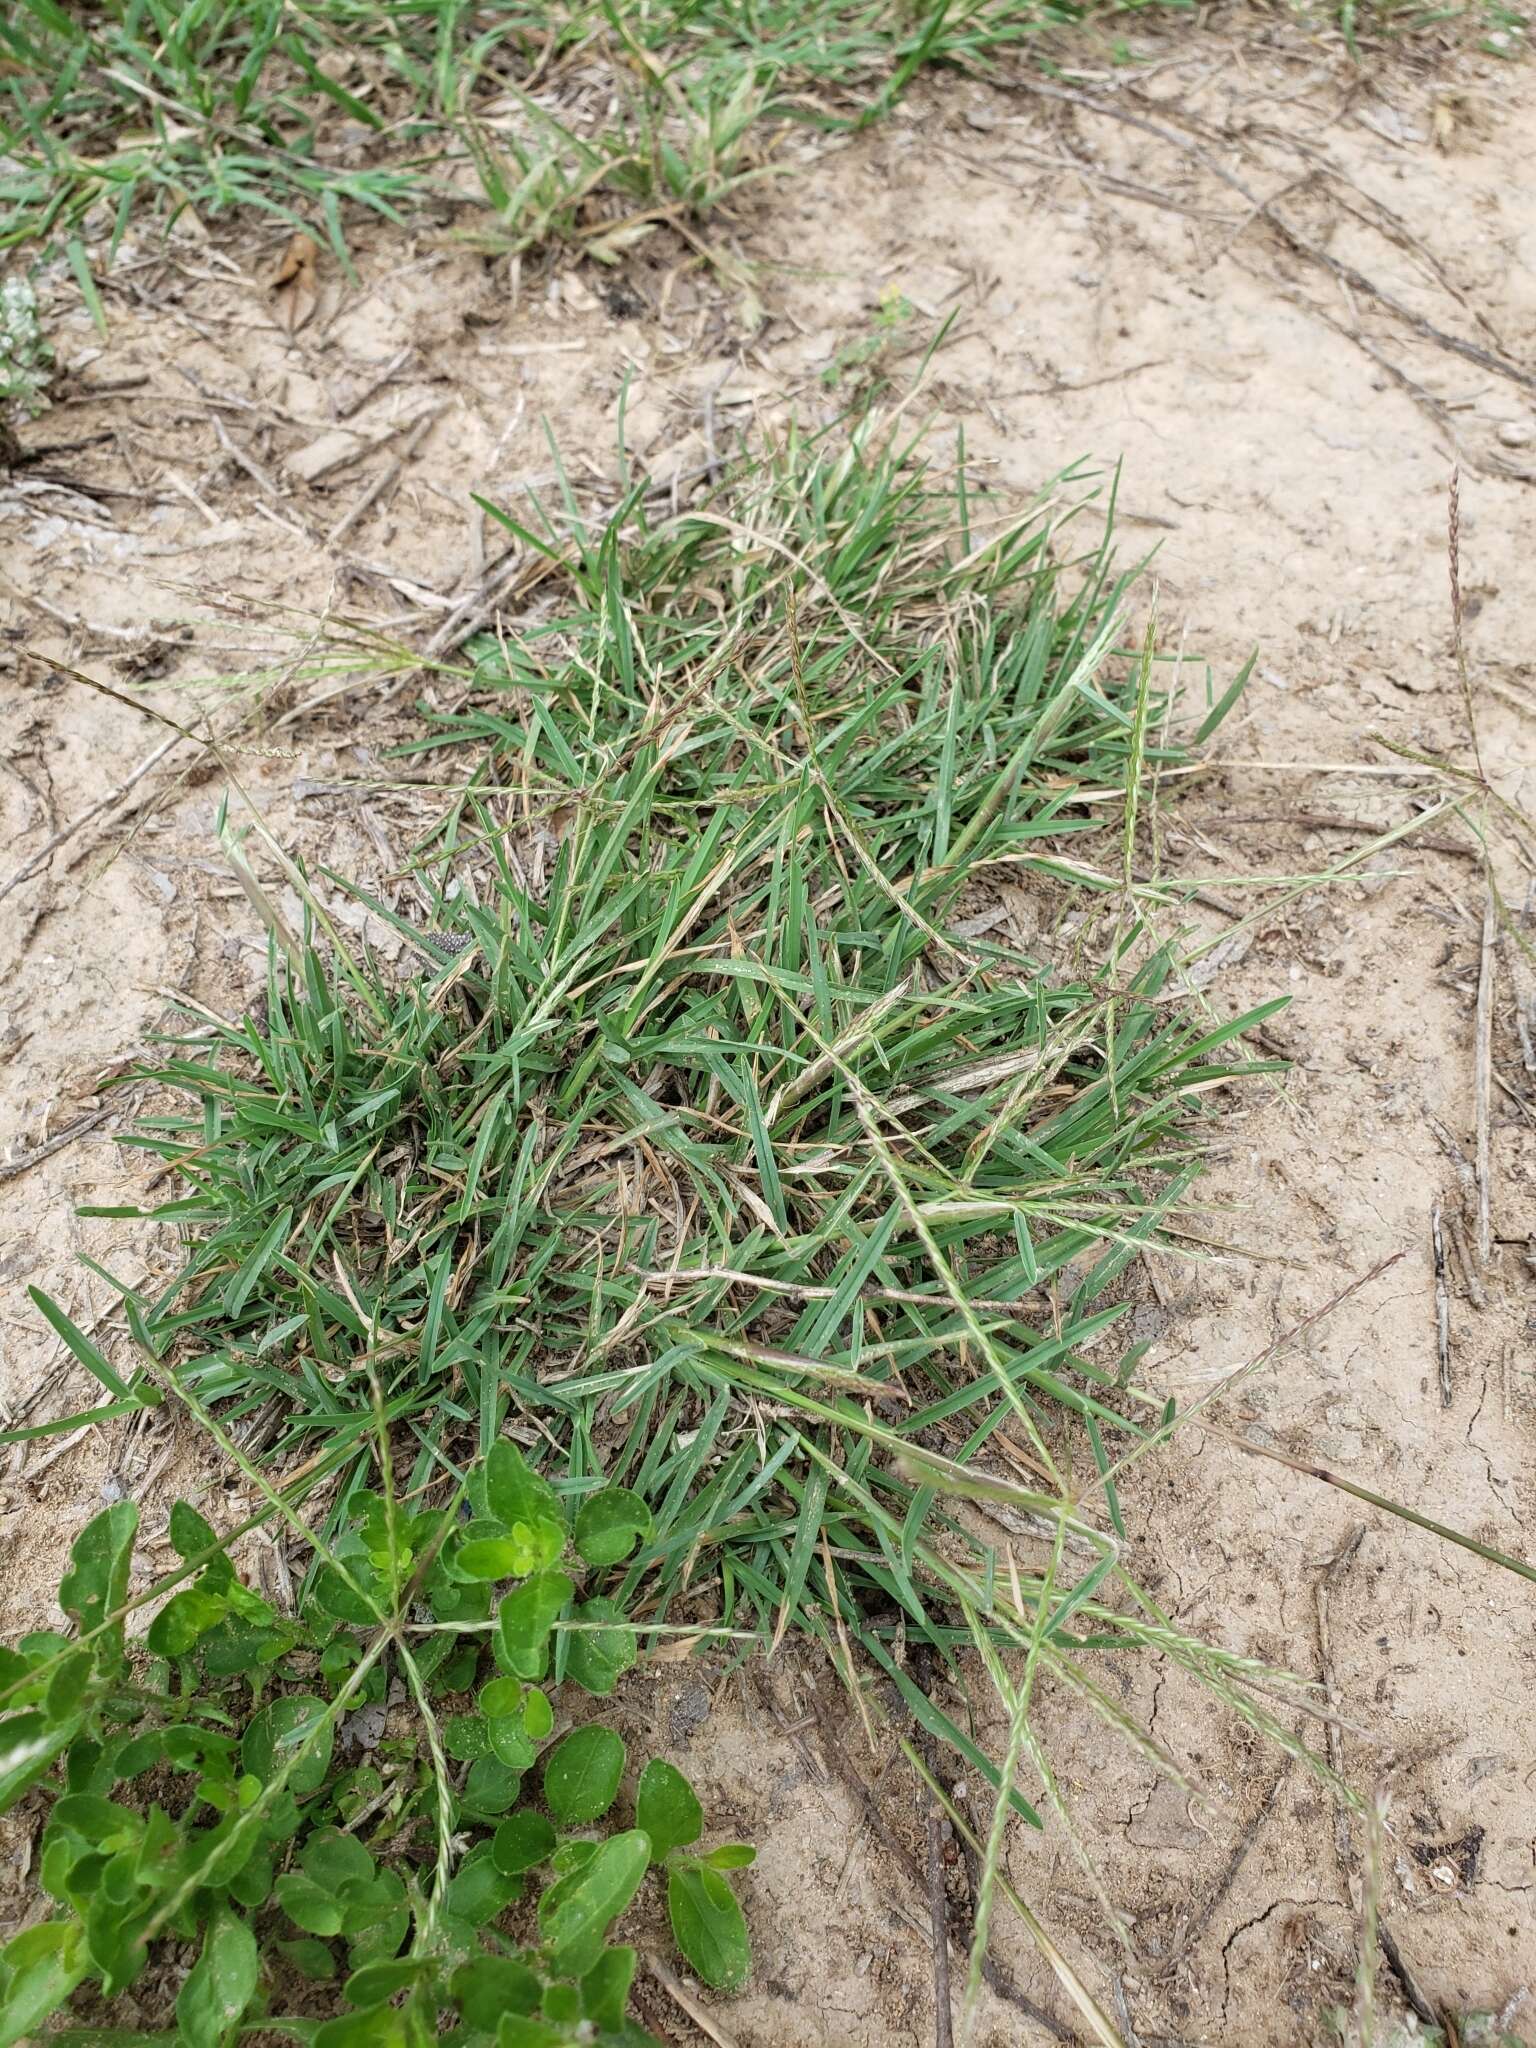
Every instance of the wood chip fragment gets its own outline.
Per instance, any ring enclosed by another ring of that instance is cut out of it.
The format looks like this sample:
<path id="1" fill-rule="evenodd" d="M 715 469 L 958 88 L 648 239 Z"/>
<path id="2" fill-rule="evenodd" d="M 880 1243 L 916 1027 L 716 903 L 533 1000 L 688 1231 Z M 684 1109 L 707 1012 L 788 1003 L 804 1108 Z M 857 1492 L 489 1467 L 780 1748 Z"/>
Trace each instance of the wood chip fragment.
<path id="1" fill-rule="evenodd" d="M 318 301 L 317 262 L 320 248 L 313 238 L 297 231 L 290 239 L 273 279 L 272 290 L 275 314 L 279 327 L 291 336 L 300 330 L 313 315 Z"/>
<path id="2" fill-rule="evenodd" d="M 284 458 L 283 467 L 287 474 L 303 483 L 313 483 L 351 464 L 400 435 L 413 432 L 426 414 L 441 412 L 441 405 L 428 403 L 414 408 L 383 427 L 339 426 L 329 429 L 314 440 Z"/>

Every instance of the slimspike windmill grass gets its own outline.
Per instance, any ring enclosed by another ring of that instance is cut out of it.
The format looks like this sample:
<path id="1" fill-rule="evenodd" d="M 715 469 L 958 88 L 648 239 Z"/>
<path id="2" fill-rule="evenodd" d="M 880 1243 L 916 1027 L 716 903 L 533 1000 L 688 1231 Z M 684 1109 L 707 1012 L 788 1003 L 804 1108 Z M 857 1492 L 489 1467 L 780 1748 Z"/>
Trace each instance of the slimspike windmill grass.
<path id="1" fill-rule="evenodd" d="M 623 1486 L 646 1506 L 648 1538 L 601 1604 L 630 1660 L 652 1630 L 693 1624 L 762 1640 L 847 1630 L 923 1718 L 996 1784 L 997 1766 L 905 1676 L 896 1641 L 1021 1643 L 1122 1733 L 1127 1725 L 1089 1669 L 1095 1649 L 1146 1643 L 1183 1661 L 1260 1726 L 1279 1727 L 1244 1687 L 1260 1668 L 1185 1638 L 1123 1574 L 1112 1468 L 1168 1427 L 1116 1345 L 1115 1279 L 1185 1201 L 1200 1167 L 1200 1105 L 1228 1081 L 1266 1068 L 1241 1056 L 1242 1017 L 1211 1025 L 1179 994 L 1170 949 L 1142 931 L 1142 887 L 1064 850 L 1124 812 L 1130 784 L 1172 758 L 1159 664 L 1121 646 L 1127 588 L 1105 541 L 1068 556 L 1083 479 L 1068 473 L 1026 519 L 999 523 L 963 471 L 941 483 L 915 445 L 867 421 L 849 437 L 791 438 L 699 509 L 652 523 L 640 481 L 599 531 L 568 501 L 559 517 L 501 515 L 559 588 L 541 623 L 481 643 L 471 689 L 419 747 L 477 748 L 480 764 L 410 862 L 432 912 L 420 926 L 374 900 L 421 966 L 402 981 L 341 944 L 320 895 L 341 883 L 284 869 L 312 912 L 300 935 L 259 873 L 258 840 L 225 839 L 275 934 L 265 1011 L 172 1047 L 154 1077 L 182 1100 L 135 1139 L 188 1190 L 150 1213 L 183 1227 L 187 1258 L 173 1285 L 131 1304 L 140 1338 L 227 1427 L 275 1416 L 279 1453 L 342 1455 L 332 1526 L 351 1515 L 383 1414 L 410 1493 L 469 1469 L 510 1429 L 565 1487 Z M 969 915 L 992 878 L 1031 881 L 1055 923 L 1031 953 Z M 1000 1573 L 998 1510 L 1065 1547 L 1058 1563 Z"/>

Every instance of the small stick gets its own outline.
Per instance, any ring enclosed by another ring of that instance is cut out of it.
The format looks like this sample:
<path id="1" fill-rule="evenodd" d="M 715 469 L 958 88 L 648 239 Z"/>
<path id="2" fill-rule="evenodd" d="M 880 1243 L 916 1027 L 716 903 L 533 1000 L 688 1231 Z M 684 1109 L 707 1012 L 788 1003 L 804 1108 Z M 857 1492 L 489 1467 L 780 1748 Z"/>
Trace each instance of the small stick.
<path id="1" fill-rule="evenodd" d="M 1487 1296 L 1475 1266 L 1470 1257 L 1460 1221 L 1453 1210 L 1444 1217 L 1446 1230 L 1469 1296 L 1474 1306 L 1480 1311 L 1487 1308 Z"/>
<path id="2" fill-rule="evenodd" d="M 1432 1202 L 1430 1216 L 1434 1271 L 1434 1285 L 1438 1371 L 1442 1408 L 1450 1408 L 1453 1398 L 1450 1345 L 1450 1314 L 1447 1266 L 1440 1200 L 1438 1196 Z"/>
<path id="3" fill-rule="evenodd" d="M 1362 819 L 1312 811 L 1274 811 L 1225 816 L 1220 821 L 1223 826 L 1258 824 L 1285 824 L 1308 829 L 1356 833 L 1372 837 L 1381 829 Z M 1470 859 L 1481 859 L 1481 849 L 1428 833 L 1411 839 L 1412 846 Z"/>
<path id="4" fill-rule="evenodd" d="M 1273 225 L 1293 250 L 1327 270 L 1349 288 L 1366 293 L 1405 322 L 1422 339 L 1453 352 L 1484 369 L 1507 378 L 1526 389 L 1536 391 L 1536 374 L 1506 358 L 1440 329 L 1319 244 L 1309 239 L 1272 209 L 1279 194 L 1263 200 L 1235 174 L 1171 128 L 1117 106 L 1102 97 L 1026 76 L 1009 79 L 1011 88 L 1068 103 L 1147 132 L 1191 157 L 1232 189 Z"/>
<path id="5" fill-rule="evenodd" d="M 1126 2048 L 1143 2048 L 1133 2024 L 1122 1979 L 1118 1972 L 1111 1972 L 1110 1977 L 1111 1993 Z"/>
<path id="6" fill-rule="evenodd" d="M 931 1918 L 935 2008 L 935 2048 L 954 2048 L 950 1982 L 948 1919 L 942 1849 L 943 1824 L 938 1807 L 930 1795 L 927 1802 L 927 1859 L 926 1870 Z"/>
<path id="7" fill-rule="evenodd" d="M 1491 1253 L 1490 1091 L 1493 994 L 1493 968 L 1497 930 L 1491 887 L 1485 900 L 1476 1013 L 1476 1036 L 1474 1078 L 1476 1122 L 1476 1166 L 1478 1186 L 1478 1242 L 1479 1264 L 1486 1269 Z"/>
<path id="8" fill-rule="evenodd" d="M 828 1765 L 858 1802 L 868 1825 L 915 1888 L 922 1889 L 923 1875 L 912 1852 L 887 1824 L 873 1796 L 825 1718 L 817 1718 L 817 1740 Z M 989 1955 L 983 1959 L 982 1978 L 999 1997 L 1026 2015 L 1034 2024 L 1059 2042 L 1074 2043 L 1079 2037 L 1052 2014 L 1022 1992 L 1004 1966 Z M 965 1867 L 974 1921 L 980 1859 L 963 1833 L 957 1833 L 958 1844 Z M 956 1961 L 967 1962 L 971 1929 L 961 1926 L 948 1929 Z"/>
<path id="9" fill-rule="evenodd" d="M 80 1116 L 56 1134 L 12 1161 L 0 1163 L 0 1183 L 20 1176 L 48 1157 L 69 1145 L 102 1122 L 110 1113 L 110 1106 L 104 1106 Z"/>
<path id="10" fill-rule="evenodd" d="M 1159 1305 L 1165 1309 L 1170 1307 L 1171 1301 L 1166 1287 L 1157 1270 L 1152 1258 L 1143 1246 L 1140 1255 L 1140 1262 L 1145 1272 L 1154 1295 Z"/>
<path id="11" fill-rule="evenodd" d="M 424 654 L 430 661 L 451 653 L 482 624 L 523 566 L 526 558 L 518 544 L 514 542 L 490 563 L 485 579 L 478 588 L 457 603 L 428 641 Z"/>
<path id="12" fill-rule="evenodd" d="M 325 539 L 328 546 L 336 546 L 341 540 L 384 493 L 393 487 L 424 436 L 446 408 L 439 405 L 423 415 L 408 434 L 395 456 L 361 495 L 347 513 L 335 524 Z"/>
<path id="13" fill-rule="evenodd" d="M 68 824 L 56 831 L 38 852 L 0 886 L 0 901 L 46 866 L 55 851 L 73 837 L 94 818 L 113 807 L 178 744 L 187 736 L 178 729 L 147 756 L 124 780 Z"/>
<path id="14" fill-rule="evenodd" d="M 715 419 L 716 398 L 729 381 L 737 366 L 732 361 L 718 380 L 707 389 L 704 395 L 702 427 L 707 459 L 703 471 L 711 485 L 717 482 L 722 468 L 716 444 Z"/>
<path id="15" fill-rule="evenodd" d="M 1337 1694 L 1333 1674 L 1329 1620 L 1329 1598 L 1358 1552 L 1367 1530 L 1363 1522 L 1354 1528 L 1325 1569 L 1314 1592 L 1321 1671 L 1329 1715 L 1324 1725 L 1329 1766 L 1342 1781 L 1344 1770 L 1342 1731 L 1339 1723 Z M 1349 1818 L 1343 1807 L 1337 1807 L 1334 1818 L 1335 1848 L 1341 1868 L 1347 1871 L 1354 1860 Z"/>
<path id="16" fill-rule="evenodd" d="M 1464 1194 L 1470 1199 L 1476 1195 L 1476 1178 L 1472 1165 L 1467 1159 L 1463 1148 L 1440 1120 L 1426 1108 L 1425 1113 L 1426 1120 L 1448 1158 L 1453 1162 Z"/>
<path id="17" fill-rule="evenodd" d="M 86 1438 L 95 1426 L 89 1424 L 64 1436 L 39 1464 L 23 1467 L 17 1476 L 30 1485 L 42 1476 L 55 1464 Z"/>
<path id="18" fill-rule="evenodd" d="M 1206 1418 L 1200 1427 L 1249 1455 L 1271 1462 L 1329 1485 L 1370 1506 L 1394 1517 L 1536 1584 L 1536 1565 L 1487 1545 L 1461 1531 L 1358 1484 L 1325 1467 L 1253 1441 Z"/>
<path id="19" fill-rule="evenodd" d="M 1255 1812 L 1237 1840 L 1219 1877 L 1200 1909 L 1180 1930 L 1158 1974 L 1167 1975 L 1178 1969 L 1191 1946 L 1202 1937 L 1223 1898 L 1228 1895 L 1261 1830 L 1275 1810 L 1275 1803 L 1291 1767 L 1291 1758 L 1287 1757 L 1257 1805 Z"/>
<path id="20" fill-rule="evenodd" d="M 802 1734 L 803 1722 L 790 1723 L 785 1716 L 773 1688 L 754 1667 L 750 1673 L 756 1693 L 782 1732 L 790 1739 L 801 1758 L 810 1779 L 817 1784 L 826 1783 L 826 1773 L 817 1763 Z M 809 1719 L 809 1724 L 814 1725 L 817 1717 L 813 1714 Z"/>
<path id="21" fill-rule="evenodd" d="M 257 485 L 264 495 L 275 503 L 281 503 L 284 497 L 270 477 L 253 458 L 234 441 L 216 412 L 210 410 L 209 416 L 221 445 L 230 457 Z"/>
<path id="22" fill-rule="evenodd" d="M 701 2032 L 719 2048 L 737 2048 L 734 2038 L 723 2029 L 716 2018 L 692 1996 L 659 1958 L 648 1951 L 646 1955 L 647 1967 L 665 1992 Z"/>
<path id="23" fill-rule="evenodd" d="M 176 471 L 168 468 L 163 473 L 165 482 L 193 506 L 210 528 L 217 528 L 220 523 L 218 517 L 198 495 L 190 483 Z"/>
<path id="24" fill-rule="evenodd" d="M 146 628 L 121 628 L 76 617 L 58 608 L 39 595 L 23 591 L 6 580 L 4 586 L 13 597 L 51 619 L 70 632 L 103 638 L 123 643 L 141 642 L 146 636 Z"/>
<path id="25" fill-rule="evenodd" d="M 1442 2017 L 1430 2003 L 1408 1967 L 1396 1942 L 1385 1923 L 1378 1923 L 1377 1934 L 1383 1956 L 1396 1979 L 1409 2006 L 1426 2025 L 1438 2028 L 1442 2025 Z"/>
<path id="26" fill-rule="evenodd" d="M 1470 745 L 1479 780 L 1486 783 L 1473 698 L 1466 658 L 1463 625 L 1464 614 L 1460 578 L 1459 468 L 1453 465 L 1448 494 L 1447 544 L 1454 652 L 1466 716 Z"/>
<path id="27" fill-rule="evenodd" d="M 339 420 L 349 419 L 364 407 L 390 380 L 402 367 L 413 352 L 413 344 L 406 344 L 386 365 L 380 374 L 357 393 L 351 400 L 337 408 L 335 417 Z"/>
<path id="28" fill-rule="evenodd" d="M 1517 986 L 1514 1010 L 1517 1033 L 1520 1041 L 1523 1064 L 1527 1072 L 1536 1073 L 1536 1044 L 1533 1044 L 1530 1019 L 1520 999 Z"/>

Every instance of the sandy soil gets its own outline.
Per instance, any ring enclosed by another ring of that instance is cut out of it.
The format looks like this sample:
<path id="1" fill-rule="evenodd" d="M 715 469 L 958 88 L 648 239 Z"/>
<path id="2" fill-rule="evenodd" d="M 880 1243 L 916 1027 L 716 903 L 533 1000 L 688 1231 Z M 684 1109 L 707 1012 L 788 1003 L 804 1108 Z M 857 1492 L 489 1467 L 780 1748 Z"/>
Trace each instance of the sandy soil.
<path id="1" fill-rule="evenodd" d="M 580 481 L 611 479 L 619 392 L 628 378 L 628 437 L 661 479 L 784 411 L 833 404 L 822 373 L 900 298 L 912 308 L 885 367 L 907 375 L 938 318 L 957 316 L 922 400 L 1003 488 L 1026 495 L 1076 456 L 1124 460 L 1124 545 L 1154 545 L 1162 631 L 1228 672 L 1258 642 L 1256 678 L 1211 767 L 1166 801 L 1166 857 L 1230 898 L 1249 874 L 1314 875 L 1410 815 L 1434 784 L 1382 744 L 1469 758 L 1449 629 L 1447 481 L 1461 461 L 1461 579 L 1484 765 L 1511 802 L 1533 798 L 1536 378 L 1524 370 L 1536 304 L 1536 72 L 1477 60 L 1355 73 L 1296 33 L 1237 15 L 1224 31 L 1134 36 L 1144 68 L 1091 70 L 1055 89 L 934 83 L 872 134 L 802 162 L 729 230 L 757 271 L 766 322 L 750 335 L 739 299 L 657 239 L 621 274 L 491 270 L 438 235 L 360 240 L 358 286 L 325 275 L 318 315 L 294 340 L 276 325 L 266 284 L 278 245 L 223 236 L 133 245 L 108 286 L 109 344 L 77 313 L 62 320 L 66 401 L 24 434 L 53 452 L 0 489 L 0 848 L 1 1395 L 26 1420 L 69 1411 L 89 1394 L 43 1333 L 24 1288 L 41 1283 L 88 1326 L 111 1300 L 79 1252 L 130 1278 L 169 1270 L 172 1249 L 135 1223 L 77 1221 L 73 1205 L 136 1199 L 144 1169 L 112 1144 L 135 1105 L 98 1089 L 145 1045 L 176 989 L 234 1011 L 258 989 L 264 948 L 213 836 L 222 783 L 184 743 L 43 859 L 50 835 L 87 817 L 166 737 L 144 714 L 83 687 L 70 670 L 222 732 L 280 839 L 368 879 L 387 871 L 423 814 L 420 793 L 351 794 L 414 720 L 408 690 L 295 681 L 247 728 L 237 698 L 191 679 L 239 670 L 323 611 L 368 617 L 422 640 L 476 587 L 489 541 L 467 503 L 548 475 L 545 416 Z M 1483 959 L 1483 879 L 1451 819 L 1274 909 L 1220 954 L 1206 997 L 1221 1010 L 1288 991 L 1272 1033 L 1296 1064 L 1286 1087 L 1254 1087 L 1221 1129 L 1212 1233 L 1239 1252 L 1199 1264 L 1159 1258 L 1137 1312 L 1153 1383 L 1187 1397 L 1259 1352 L 1388 1255 L 1398 1262 L 1299 1338 L 1223 1412 L 1252 1444 L 1316 1462 L 1507 1550 L 1532 1555 L 1529 1243 L 1536 1226 L 1536 1097 L 1515 1014 L 1530 985 L 1507 943 Z M 1512 2030 L 1535 2028 L 1536 1746 L 1531 1734 L 1532 1588 L 1327 1486 L 1213 1436 L 1187 1439 L 1143 1475 L 1128 1504 L 1137 1568 L 1181 1624 L 1334 1685 L 1350 1782 L 1385 1801 L 1381 1915 L 1401 1964 L 1378 1973 L 1382 2008 L 1509 2009 Z M 1170 1671 L 1143 1663 L 1113 1680 L 1210 1794 L 1195 1808 L 1049 1698 L 1044 1720 L 1127 1942 L 1118 1947 L 1078 1863 L 1051 1836 L 1015 1840 L 1010 1874 L 1133 2042 L 1322 2042 L 1353 1993 L 1363 1829 L 1338 1825 L 1316 1784 Z M 901 1762 L 875 1755 L 824 1674 L 786 1660 L 760 1686 L 697 1666 L 654 1665 L 623 1709 L 764 1846 L 749 1897 L 760 1965 L 754 1990 L 719 2016 L 741 2048 L 933 2039 L 928 1900 L 899 1853 L 923 1857 L 923 1820 Z M 63 1547 L 121 1489 L 150 1504 L 224 1484 L 156 1420 L 4 1454 L 5 1623 L 45 1624 Z M 998 1953 L 1027 2009 L 988 1993 L 984 2039 L 1080 2039 L 1078 2020 L 1015 1927 Z M 1471 1174 L 1479 981 L 1490 1019 L 1491 1255 L 1480 1268 Z M 440 407 L 389 487 L 336 547 L 324 538 L 404 443 L 371 439 Z M 1430 1207 L 1447 1216 L 1450 1400 L 1439 1386 Z M 291 467 L 345 416 L 351 461 L 306 484 Z M 1499 876 L 1517 909 L 1527 886 L 1514 861 Z"/>

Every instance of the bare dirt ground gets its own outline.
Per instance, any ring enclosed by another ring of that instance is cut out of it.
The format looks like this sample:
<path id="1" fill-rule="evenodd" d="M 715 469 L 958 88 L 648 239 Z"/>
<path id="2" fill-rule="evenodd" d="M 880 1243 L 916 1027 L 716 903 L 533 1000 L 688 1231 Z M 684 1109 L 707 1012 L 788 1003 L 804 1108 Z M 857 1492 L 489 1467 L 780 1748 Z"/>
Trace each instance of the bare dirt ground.
<path id="1" fill-rule="evenodd" d="M 358 286 L 324 275 L 318 315 L 294 340 L 272 318 L 269 240 L 140 237 L 108 284 L 109 344 L 78 314 L 64 319 L 65 401 L 23 436 L 53 452 L 0 489 L 6 582 L 0 595 L 0 1062 L 0 1394 L 26 1420 L 86 1403 L 24 1294 L 39 1282 L 88 1326 L 110 1303 L 79 1251 L 129 1278 L 169 1270 L 171 1250 L 137 1223 L 77 1221 L 73 1205 L 137 1199 L 145 1169 L 112 1143 L 134 1106 L 99 1086 L 142 1048 L 179 989 L 227 1014 L 257 993 L 265 948 L 213 834 L 224 779 L 184 742 L 49 855 L 50 836 L 82 819 L 168 737 L 145 716 L 72 680 L 69 668 L 221 731 L 279 840 L 374 882 L 427 813 L 419 790 L 358 797 L 390 743 L 418 728 L 411 689 L 294 683 L 243 728 L 241 699 L 186 680 L 239 669 L 328 609 L 425 641 L 476 588 L 494 545 L 468 503 L 550 477 L 544 417 L 583 489 L 611 479 L 621 387 L 630 443 L 662 483 L 778 418 L 843 403 L 823 375 L 887 307 L 897 380 L 945 314 L 957 316 L 919 400 L 1001 490 L 1027 496 L 1074 457 L 1123 458 L 1123 544 L 1156 546 L 1162 632 L 1230 672 L 1259 643 L 1256 676 L 1209 769 L 1166 798 L 1165 857 L 1230 900 L 1247 874 L 1312 875 L 1409 815 L 1418 778 L 1382 742 L 1470 759 L 1451 643 L 1445 543 L 1448 477 L 1461 461 L 1461 577 L 1484 764 L 1500 793 L 1529 807 L 1534 791 L 1536 390 L 1529 340 L 1536 311 L 1536 71 L 1470 58 L 1357 71 L 1297 33 L 1233 11 L 1222 29 L 1135 34 L 1139 68 L 1089 67 L 1051 89 L 934 82 L 875 131 L 795 167 L 733 227 L 767 313 L 753 336 L 737 297 L 659 237 L 622 273 L 491 269 L 438 234 L 361 237 Z M 1285 1088 L 1254 1086 L 1221 1128 L 1211 1232 L 1241 1254 L 1196 1265 L 1161 1256 L 1141 1281 L 1151 1383 L 1187 1398 L 1260 1351 L 1384 1257 L 1401 1259 L 1296 1342 L 1225 1411 L 1230 1426 L 1521 1555 L 1532 1555 L 1530 1241 L 1536 1226 L 1536 1084 L 1515 1011 L 1530 987 L 1506 942 L 1484 957 L 1482 873 L 1456 820 L 1444 821 L 1275 911 L 1226 949 L 1206 995 L 1222 1012 L 1284 990 L 1294 1002 L 1269 1029 L 1295 1063 Z M 1192 1434 L 1142 1475 L 1127 1504 L 1137 1568 L 1182 1625 L 1333 1684 L 1349 1781 L 1384 1798 L 1382 2008 L 1490 2009 L 1535 2040 L 1536 1762 L 1531 1587 L 1282 1465 Z M 1133 2042 L 1323 2042 L 1353 1995 L 1363 1834 L 1271 1746 L 1169 1671 L 1141 1663 L 1113 1681 L 1211 1795 L 1195 1808 L 1057 1699 L 1043 1709 L 1082 1827 L 1128 1935 L 1119 1947 L 1077 1861 L 1050 1835 L 1014 1841 L 1010 1874 Z M 899 1852 L 922 1859 L 923 1821 L 901 1760 L 875 1756 L 827 1674 L 786 1662 L 757 1682 L 655 1664 L 622 1709 L 763 1846 L 748 1898 L 759 1963 L 754 1990 L 718 2015 L 741 2048 L 932 2040 L 928 1899 Z M 5 1623 L 43 1626 L 68 1540 L 119 1489 L 150 1504 L 217 1483 L 156 1419 L 4 1454 Z M 984 2039 L 1081 2039 L 1080 2023 L 1022 1936 L 1005 1927 L 998 1952 L 1016 1999 L 988 1994 Z M 1471 1175 L 1479 983 L 1489 1021 L 1491 1254 L 1481 1267 Z M 1439 1384 L 1430 1207 L 1446 1214 L 1449 1400 Z M 398 474 L 334 545 L 325 538 L 407 443 L 399 429 L 436 407 Z M 1512 863 L 1500 882 L 1518 909 L 1527 883 Z"/>

